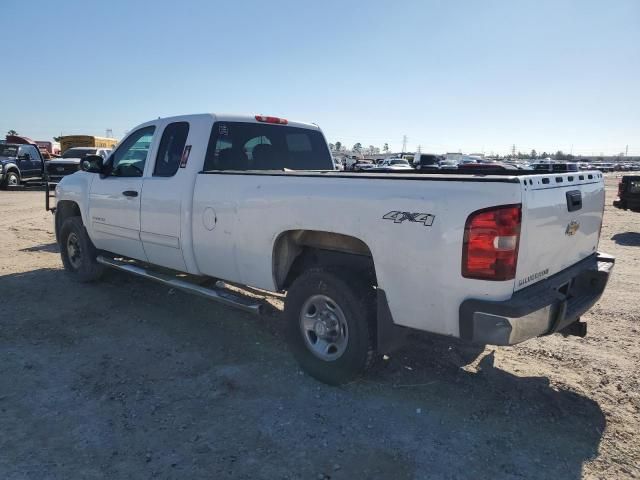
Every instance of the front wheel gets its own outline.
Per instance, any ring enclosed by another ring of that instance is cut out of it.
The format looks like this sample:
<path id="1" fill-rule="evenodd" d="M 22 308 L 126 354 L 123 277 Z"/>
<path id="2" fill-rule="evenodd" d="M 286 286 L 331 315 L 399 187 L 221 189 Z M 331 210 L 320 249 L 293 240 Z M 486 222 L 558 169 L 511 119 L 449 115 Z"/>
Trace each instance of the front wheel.
<path id="1" fill-rule="evenodd" d="M 5 176 L 4 180 L 1 185 L 3 189 L 11 188 L 16 187 L 20 185 L 20 179 L 16 172 L 10 171 L 5 174 Z"/>
<path id="2" fill-rule="evenodd" d="M 59 244 L 62 261 L 66 271 L 74 274 L 74 277 L 81 282 L 90 282 L 99 279 L 102 275 L 105 267 L 96 261 L 97 253 L 95 248 L 88 235 L 80 217 L 69 217 L 63 223 L 60 231 L 59 240 Z"/>
<path id="3" fill-rule="evenodd" d="M 371 321 L 373 314 L 373 290 L 356 276 L 348 274 L 344 275 L 320 268 L 307 271 L 294 281 L 287 294 L 284 312 L 287 323 L 289 342 L 294 355 L 303 370 L 315 378 L 327 384 L 336 385 L 348 382 L 358 377 L 372 364 L 374 357 L 373 331 Z"/>

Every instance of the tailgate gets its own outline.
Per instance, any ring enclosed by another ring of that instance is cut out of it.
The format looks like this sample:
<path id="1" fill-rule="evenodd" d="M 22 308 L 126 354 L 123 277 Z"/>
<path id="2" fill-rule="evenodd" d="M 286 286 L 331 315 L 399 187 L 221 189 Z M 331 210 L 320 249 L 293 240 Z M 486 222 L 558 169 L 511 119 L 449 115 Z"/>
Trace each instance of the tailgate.
<path id="1" fill-rule="evenodd" d="M 605 193 L 603 176 L 599 171 L 558 173 L 520 177 L 523 190 L 522 203 L 522 225 L 515 285 L 515 290 L 519 290 L 561 271 L 596 252 L 598 244 L 604 207 Z"/>

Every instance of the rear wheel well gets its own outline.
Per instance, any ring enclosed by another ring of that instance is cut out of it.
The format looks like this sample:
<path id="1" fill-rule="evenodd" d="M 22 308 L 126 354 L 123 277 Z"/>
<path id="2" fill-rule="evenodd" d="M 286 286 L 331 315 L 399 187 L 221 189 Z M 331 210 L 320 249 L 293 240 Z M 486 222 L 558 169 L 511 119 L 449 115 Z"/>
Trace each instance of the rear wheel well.
<path id="1" fill-rule="evenodd" d="M 279 236 L 275 243 L 273 251 L 273 263 L 274 279 L 278 290 L 286 290 L 297 277 L 310 268 L 321 267 L 351 271 L 362 275 L 364 280 L 371 285 L 377 285 L 374 263 L 370 249 L 365 243 L 355 237 L 331 232 L 304 230 L 294 230 L 285 232 Z"/>
<path id="2" fill-rule="evenodd" d="M 81 217 L 80 209 L 77 203 L 66 200 L 61 201 L 57 202 L 56 206 L 55 219 L 55 224 L 56 240 L 59 240 L 59 233 L 64 221 L 68 218 L 76 216 Z"/>

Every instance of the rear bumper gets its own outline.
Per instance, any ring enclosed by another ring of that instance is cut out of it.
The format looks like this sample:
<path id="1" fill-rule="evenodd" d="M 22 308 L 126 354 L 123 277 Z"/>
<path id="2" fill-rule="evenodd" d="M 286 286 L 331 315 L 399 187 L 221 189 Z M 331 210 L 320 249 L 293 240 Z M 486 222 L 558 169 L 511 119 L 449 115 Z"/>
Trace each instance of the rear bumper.
<path id="1" fill-rule="evenodd" d="M 598 301 L 605 288 L 615 261 L 614 257 L 601 253 L 597 253 L 558 273 L 549 278 L 517 292 L 507 301 L 491 301 L 472 299 L 465 300 L 460 307 L 460 335 L 463 339 L 477 343 L 499 345 L 512 345 L 537 336 L 558 332 L 576 321 Z"/>

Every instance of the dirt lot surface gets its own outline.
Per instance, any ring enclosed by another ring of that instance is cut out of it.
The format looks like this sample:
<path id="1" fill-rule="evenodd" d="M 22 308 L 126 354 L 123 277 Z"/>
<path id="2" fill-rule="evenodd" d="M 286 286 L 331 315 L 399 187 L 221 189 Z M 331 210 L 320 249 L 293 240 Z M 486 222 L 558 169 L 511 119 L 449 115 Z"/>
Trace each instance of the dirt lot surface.
<path id="1" fill-rule="evenodd" d="M 42 191 L 1 192 L 0 238 L 4 253 L 0 260 L 0 479 L 181 478 L 275 478 L 330 479 L 387 478 L 556 478 L 639 478 L 640 472 L 640 215 L 611 208 L 616 180 L 607 178 L 608 199 L 600 249 L 617 256 L 615 272 L 602 300 L 585 318 L 590 326 L 587 338 L 544 337 L 510 348 L 487 348 L 471 363 L 479 352 L 448 339 L 420 335 L 358 382 L 337 389 L 320 384 L 299 371 L 283 340 L 284 325 L 278 312 L 258 318 L 142 280 L 112 271 L 100 284 L 76 284 L 63 272 L 53 234 L 51 215 L 44 212 Z"/>

